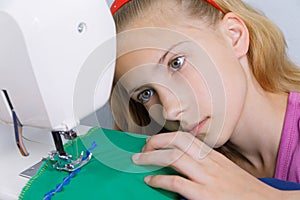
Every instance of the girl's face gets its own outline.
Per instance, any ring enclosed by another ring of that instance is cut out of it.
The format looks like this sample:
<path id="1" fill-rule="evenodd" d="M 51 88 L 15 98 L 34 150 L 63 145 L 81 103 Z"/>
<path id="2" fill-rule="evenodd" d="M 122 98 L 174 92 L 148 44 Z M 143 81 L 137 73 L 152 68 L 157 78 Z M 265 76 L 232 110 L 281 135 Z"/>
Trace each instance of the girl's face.
<path id="1" fill-rule="evenodd" d="M 237 57 L 231 41 L 226 36 L 225 30 L 222 24 L 218 25 L 215 29 L 190 18 L 188 19 L 175 15 L 166 19 L 153 18 L 136 20 L 134 25 L 128 26 L 126 30 L 118 35 L 118 56 L 116 66 L 115 82 L 119 81 L 134 100 L 144 105 L 154 120 L 163 125 L 170 131 L 178 130 L 188 132 L 199 138 L 212 146 L 217 147 L 223 145 L 233 134 L 241 114 L 246 94 L 246 80 L 244 71 Z"/>

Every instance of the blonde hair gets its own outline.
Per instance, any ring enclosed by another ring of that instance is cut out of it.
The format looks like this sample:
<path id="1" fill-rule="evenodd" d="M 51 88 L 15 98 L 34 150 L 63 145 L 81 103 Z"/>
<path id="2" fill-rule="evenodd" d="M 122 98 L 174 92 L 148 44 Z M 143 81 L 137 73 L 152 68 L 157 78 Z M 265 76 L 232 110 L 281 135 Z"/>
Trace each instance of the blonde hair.
<path id="1" fill-rule="evenodd" d="M 214 25 L 223 15 L 229 12 L 232 12 L 239 16 L 244 22 L 248 28 L 250 37 L 250 45 L 248 53 L 248 58 L 253 74 L 263 89 L 270 92 L 279 92 L 300 91 L 300 70 L 288 57 L 286 51 L 286 43 L 281 30 L 260 12 L 239 0 L 215 0 L 215 1 L 223 11 L 223 14 L 204 0 L 176 0 L 178 5 L 182 5 L 182 8 L 186 10 L 188 15 L 198 17 Z M 153 7 L 158 0 L 132 0 L 120 9 L 114 16 L 118 33 L 119 32 L 127 27 L 125 26 L 135 19 L 144 15 L 144 13 Z"/>
<path id="2" fill-rule="evenodd" d="M 269 92 L 278 93 L 282 92 L 287 93 L 291 91 L 300 91 L 300 70 L 288 57 L 286 51 L 286 43 L 282 33 L 279 28 L 261 13 L 245 3 L 239 0 L 214 0 L 218 6 L 222 9 L 223 13 L 218 10 L 204 0 L 174 0 L 181 10 L 185 10 L 184 14 L 189 17 L 197 17 L 212 26 L 222 19 L 225 14 L 229 12 L 233 12 L 242 19 L 248 28 L 250 40 L 249 50 L 247 55 L 250 66 L 254 76 L 263 89 Z M 134 22 L 134 19 L 142 17 L 150 11 L 153 7 L 157 8 L 162 5 L 157 6 L 157 2 L 163 2 L 158 0 L 132 0 L 120 9 L 114 16 L 118 32 L 125 30 L 128 24 Z M 124 121 L 129 117 L 133 118 L 135 122 L 142 126 L 149 122 L 149 115 L 138 106 L 134 106 L 132 101 L 126 112 L 120 113 L 120 104 L 116 101 L 112 101 L 112 108 L 118 108 L 114 115 L 120 118 L 119 114 L 123 115 L 122 120 Z M 240 153 L 235 152 L 231 144 L 227 144 L 227 148 L 221 148 L 221 152 L 233 159 Z M 141 130 L 135 129 L 130 129 L 130 124 L 125 126 L 130 132 L 138 132 Z M 118 95 L 117 99 L 122 102 L 122 97 Z"/>
<path id="3" fill-rule="evenodd" d="M 224 13 L 232 12 L 239 16 L 244 22 L 248 28 L 250 36 L 250 45 L 248 53 L 248 59 L 254 75 L 258 82 L 260 83 L 261 87 L 267 91 L 274 92 L 281 92 L 300 91 L 300 70 L 288 57 L 286 51 L 286 42 L 282 33 L 279 28 L 275 25 L 261 13 L 258 12 L 248 5 L 238 0 L 214 0 L 222 9 Z"/>

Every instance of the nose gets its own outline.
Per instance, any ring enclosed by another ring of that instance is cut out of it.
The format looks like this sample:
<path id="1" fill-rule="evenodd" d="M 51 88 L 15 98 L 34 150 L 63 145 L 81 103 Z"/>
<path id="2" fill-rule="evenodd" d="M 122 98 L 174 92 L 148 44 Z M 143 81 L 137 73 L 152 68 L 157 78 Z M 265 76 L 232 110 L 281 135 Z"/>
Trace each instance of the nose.
<path id="1" fill-rule="evenodd" d="M 160 90 L 159 94 L 159 98 L 161 103 L 163 107 L 163 116 L 166 120 L 171 121 L 180 121 L 180 117 L 182 110 L 182 106 L 179 99 L 179 95 L 177 95 L 173 93 L 168 89 L 164 88 L 165 89 Z"/>

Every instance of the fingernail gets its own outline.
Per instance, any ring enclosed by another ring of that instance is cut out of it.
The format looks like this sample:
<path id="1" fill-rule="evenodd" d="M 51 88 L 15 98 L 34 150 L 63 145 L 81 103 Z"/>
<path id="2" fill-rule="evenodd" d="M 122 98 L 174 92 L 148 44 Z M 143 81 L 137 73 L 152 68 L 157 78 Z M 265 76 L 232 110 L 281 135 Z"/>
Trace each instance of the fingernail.
<path id="1" fill-rule="evenodd" d="M 151 178 L 151 176 L 146 176 L 144 179 L 145 182 L 148 183 L 150 182 Z"/>
<path id="2" fill-rule="evenodd" d="M 147 143 L 150 139 L 150 138 L 149 136 L 146 140 Z"/>
<path id="3" fill-rule="evenodd" d="M 133 160 L 136 161 L 139 159 L 140 155 L 139 152 L 138 154 L 134 154 L 132 157 Z"/>
<path id="4" fill-rule="evenodd" d="M 141 152 L 144 152 L 145 148 L 145 146 L 143 147 Z"/>

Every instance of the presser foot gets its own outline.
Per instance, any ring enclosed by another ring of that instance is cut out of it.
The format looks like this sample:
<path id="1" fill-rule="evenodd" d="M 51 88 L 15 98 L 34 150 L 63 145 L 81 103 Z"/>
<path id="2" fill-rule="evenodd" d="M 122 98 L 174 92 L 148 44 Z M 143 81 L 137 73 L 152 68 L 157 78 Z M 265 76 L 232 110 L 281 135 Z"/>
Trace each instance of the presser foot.
<path id="1" fill-rule="evenodd" d="M 71 155 L 65 155 L 61 156 L 57 151 L 54 151 L 50 152 L 48 161 L 50 165 L 52 165 L 53 168 L 57 170 L 62 171 L 72 172 L 82 167 L 88 163 L 91 159 L 92 158 L 92 154 L 91 152 L 87 150 L 85 153 L 82 151 L 79 158 L 75 160 L 73 160 Z"/>

